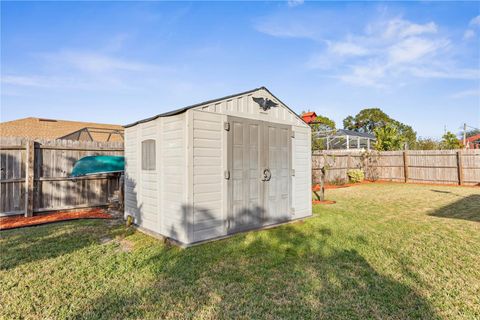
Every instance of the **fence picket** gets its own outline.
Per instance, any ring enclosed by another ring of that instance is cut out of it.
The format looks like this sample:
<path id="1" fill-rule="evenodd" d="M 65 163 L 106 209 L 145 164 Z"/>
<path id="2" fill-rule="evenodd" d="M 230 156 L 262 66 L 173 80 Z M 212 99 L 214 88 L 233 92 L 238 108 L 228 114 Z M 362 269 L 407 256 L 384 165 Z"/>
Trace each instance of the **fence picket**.
<path id="1" fill-rule="evenodd" d="M 327 161 L 330 167 L 326 174 L 326 182 L 332 182 L 339 180 L 347 180 L 347 171 L 358 167 L 359 162 L 366 174 L 366 178 L 372 180 L 382 180 L 407 182 L 430 183 L 475 185 L 480 185 L 480 150 L 421 150 L 372 152 L 368 153 L 357 150 L 324 150 L 313 154 L 312 158 L 313 182 L 319 181 L 319 169 Z"/>
<path id="2" fill-rule="evenodd" d="M 28 159 L 27 148 L 28 140 L 14 137 L 0 137 L 0 216 L 15 214 L 24 214 L 29 207 L 32 212 L 52 211 L 102 205 L 106 205 L 108 200 L 119 186 L 115 177 L 105 177 L 105 176 L 74 180 L 68 177 L 75 162 L 86 155 L 123 155 L 123 143 L 113 142 L 85 142 L 61 140 L 45 140 L 41 139 L 35 140 L 33 147 L 34 160 L 32 168 L 33 176 L 31 176 L 32 186 L 28 186 L 26 181 L 29 176 L 27 163 Z M 33 198 L 28 200 L 26 189 L 28 189 Z M 107 188 L 108 184 L 116 187 L 111 189 Z M 109 194 L 103 194 L 105 189 Z"/>

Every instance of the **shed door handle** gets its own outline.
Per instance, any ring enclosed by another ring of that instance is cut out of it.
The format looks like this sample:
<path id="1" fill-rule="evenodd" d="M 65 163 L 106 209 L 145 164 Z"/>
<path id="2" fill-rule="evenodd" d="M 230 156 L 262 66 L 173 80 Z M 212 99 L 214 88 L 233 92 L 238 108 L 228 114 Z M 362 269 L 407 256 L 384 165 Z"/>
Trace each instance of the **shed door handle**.
<path id="1" fill-rule="evenodd" d="M 265 169 L 264 169 L 263 173 L 263 177 L 262 181 L 270 181 L 271 177 L 271 171 L 267 168 Z"/>

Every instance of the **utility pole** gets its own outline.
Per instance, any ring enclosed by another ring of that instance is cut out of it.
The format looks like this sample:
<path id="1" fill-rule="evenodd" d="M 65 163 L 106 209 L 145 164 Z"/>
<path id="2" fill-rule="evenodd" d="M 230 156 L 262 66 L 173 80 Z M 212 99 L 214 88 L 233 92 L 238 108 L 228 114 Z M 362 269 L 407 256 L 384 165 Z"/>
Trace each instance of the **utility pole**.
<path id="1" fill-rule="evenodd" d="M 468 148 L 467 147 L 466 142 L 466 135 L 467 125 L 468 124 L 464 123 L 463 137 L 463 141 L 464 149 Z"/>

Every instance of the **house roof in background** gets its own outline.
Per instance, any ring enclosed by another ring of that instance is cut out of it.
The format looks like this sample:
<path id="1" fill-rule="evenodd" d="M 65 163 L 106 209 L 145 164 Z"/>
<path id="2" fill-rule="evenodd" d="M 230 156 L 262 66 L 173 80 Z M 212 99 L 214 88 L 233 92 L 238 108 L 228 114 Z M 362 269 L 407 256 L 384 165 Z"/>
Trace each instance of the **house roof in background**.
<path id="1" fill-rule="evenodd" d="M 465 139 L 467 140 L 465 141 L 469 142 L 473 142 L 479 140 L 480 140 L 480 134 L 475 134 L 477 135 L 474 135 Z"/>
<path id="2" fill-rule="evenodd" d="M 115 130 L 123 133 L 123 127 L 120 125 L 72 121 L 30 117 L 26 118 L 10 121 L 0 123 L 0 135 L 3 137 L 20 137 L 32 139 L 58 139 L 85 128 L 90 127 L 105 129 L 110 129 L 108 131 Z M 107 141 L 109 134 L 108 132 L 94 132 L 90 134 L 93 141 Z M 119 134 L 115 134 L 110 137 L 110 141 L 123 141 L 123 137 Z"/>

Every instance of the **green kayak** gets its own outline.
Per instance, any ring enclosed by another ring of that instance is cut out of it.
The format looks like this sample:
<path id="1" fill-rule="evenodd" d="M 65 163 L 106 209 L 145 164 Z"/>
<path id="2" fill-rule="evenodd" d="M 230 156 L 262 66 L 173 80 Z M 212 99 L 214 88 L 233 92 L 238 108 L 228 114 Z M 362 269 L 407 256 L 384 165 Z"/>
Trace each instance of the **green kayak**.
<path id="1" fill-rule="evenodd" d="M 72 170 L 71 177 L 76 177 L 90 175 L 112 173 L 119 172 L 123 172 L 125 167 L 125 160 L 124 156 L 113 156 L 101 155 L 99 156 L 87 156 L 82 158 L 76 162 Z"/>

